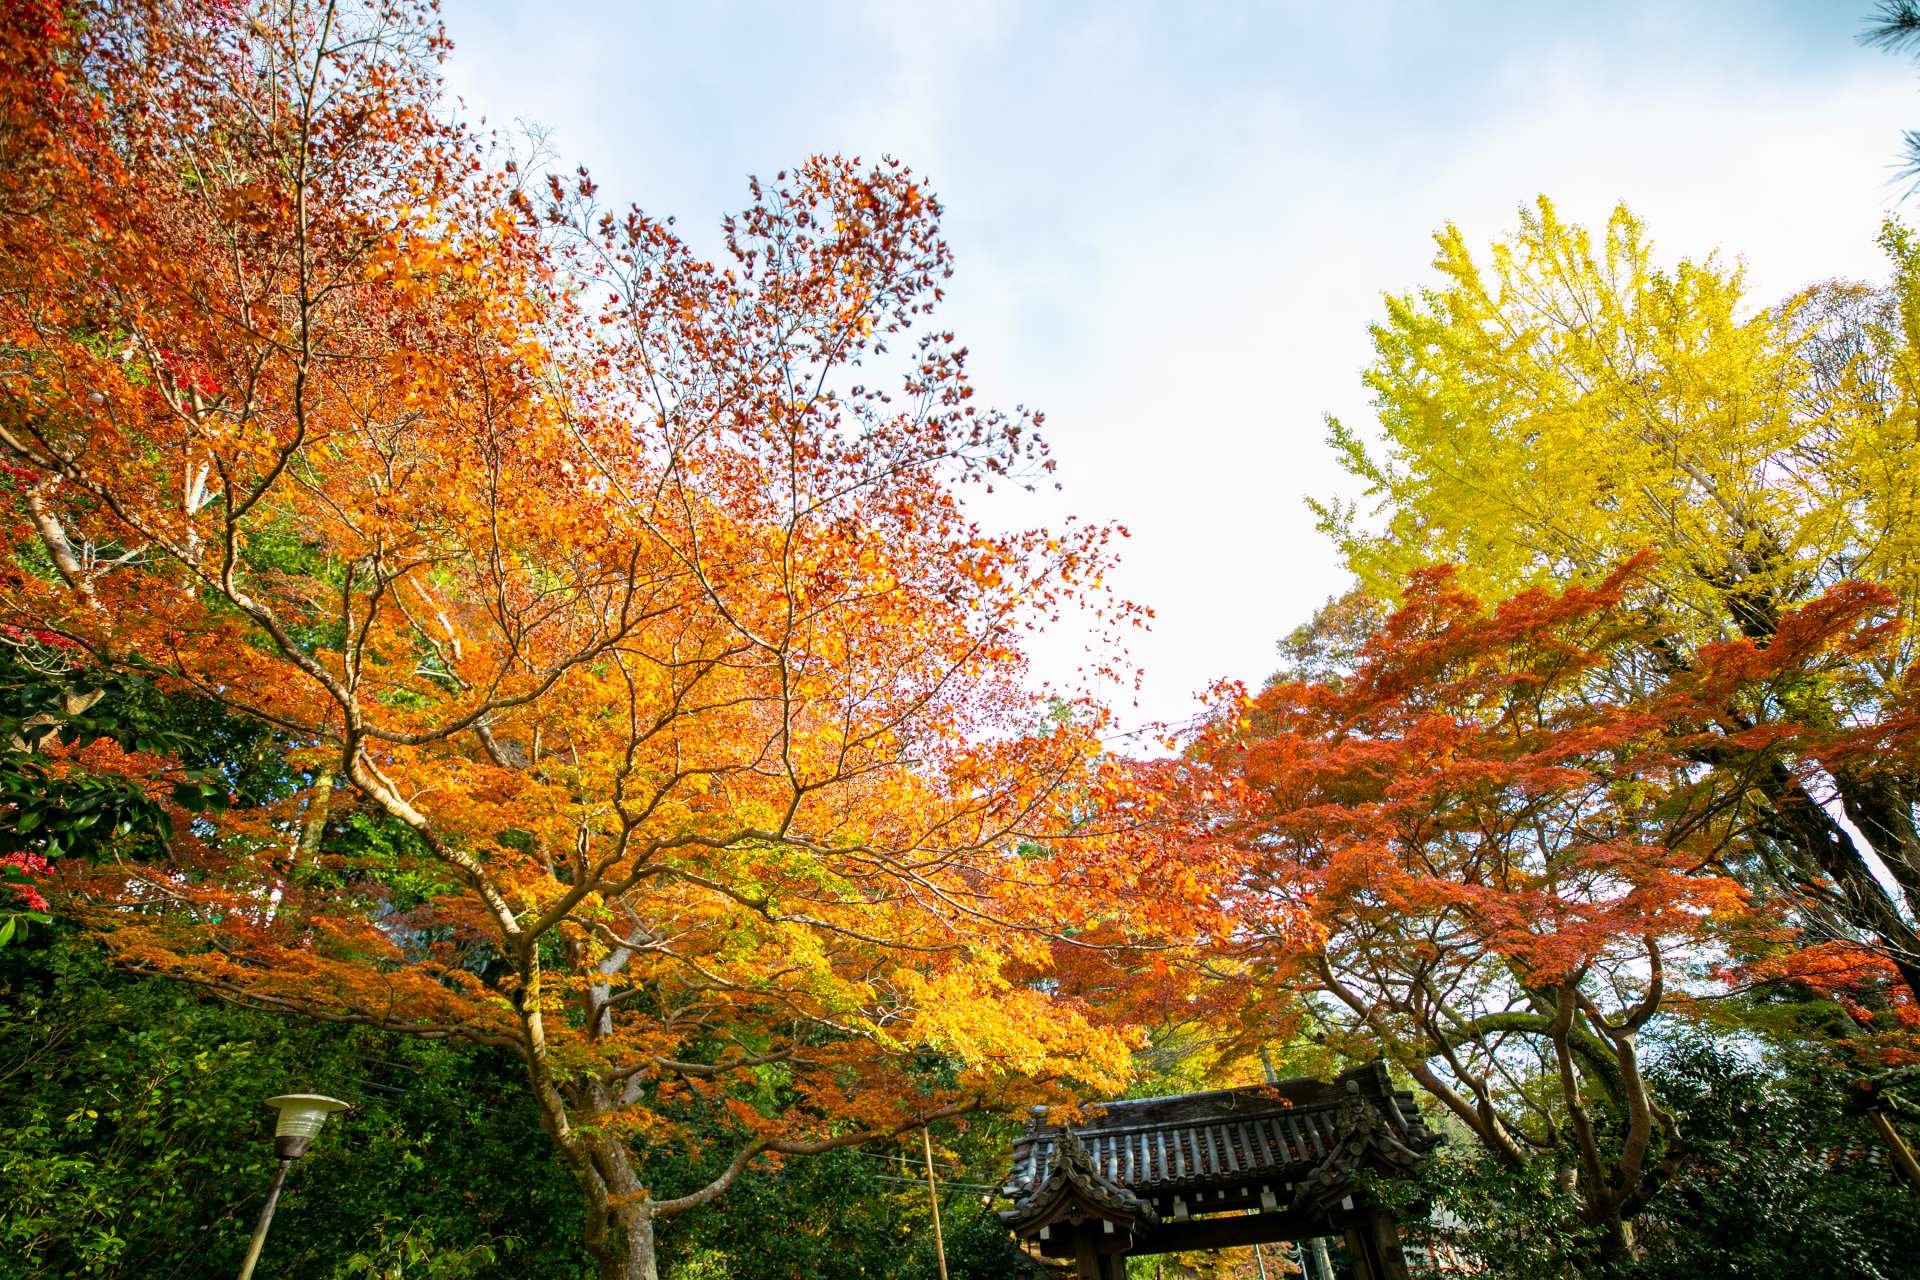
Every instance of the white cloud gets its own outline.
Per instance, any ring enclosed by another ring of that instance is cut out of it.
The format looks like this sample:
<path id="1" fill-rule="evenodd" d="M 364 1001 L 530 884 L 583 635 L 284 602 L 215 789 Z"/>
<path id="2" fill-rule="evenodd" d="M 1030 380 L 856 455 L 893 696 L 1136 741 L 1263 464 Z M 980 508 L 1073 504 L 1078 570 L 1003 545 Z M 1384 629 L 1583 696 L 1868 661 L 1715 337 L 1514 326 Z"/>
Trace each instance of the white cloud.
<path id="1" fill-rule="evenodd" d="M 961 271 L 946 322 L 974 346 L 976 373 L 993 402 L 1044 407 L 1068 491 L 1022 509 L 1121 520 L 1135 531 L 1117 585 L 1161 615 L 1133 655 L 1150 673 L 1137 718 L 1184 716 L 1192 693 L 1222 674 L 1257 680 L 1270 668 L 1273 643 L 1342 583 L 1301 497 L 1348 491 L 1322 444 L 1322 413 L 1369 419 L 1359 377 L 1380 295 L 1425 282 L 1433 229 L 1451 218 L 1482 242 L 1511 226 L 1517 205 L 1548 192 L 1568 216 L 1595 222 L 1625 198 L 1670 257 L 1716 249 L 1745 258 L 1755 296 L 1768 301 L 1816 278 L 1883 274 L 1873 237 L 1894 195 L 1887 167 L 1915 105 L 1913 67 L 1852 45 L 1849 22 L 1777 9 L 1651 6 L 1561 20 L 1530 5 L 1388 12 L 1008 4 L 686 7 L 631 18 L 612 6 L 491 11 L 454 4 L 454 83 L 495 117 L 532 116 L 558 125 L 561 146 L 593 163 L 610 185 L 700 232 L 740 198 L 744 178 L 820 149 L 899 154 L 933 177 L 947 204 Z M 1080 657 L 1080 636 L 1062 633 L 1037 646 L 1043 669 L 1064 676 Z"/>

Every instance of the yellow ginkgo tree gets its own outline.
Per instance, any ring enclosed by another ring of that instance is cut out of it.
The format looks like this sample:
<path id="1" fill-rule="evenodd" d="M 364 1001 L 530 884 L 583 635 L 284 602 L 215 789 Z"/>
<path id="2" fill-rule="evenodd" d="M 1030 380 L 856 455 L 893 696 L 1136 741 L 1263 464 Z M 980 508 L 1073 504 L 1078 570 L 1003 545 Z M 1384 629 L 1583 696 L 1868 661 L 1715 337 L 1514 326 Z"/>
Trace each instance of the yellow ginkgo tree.
<path id="1" fill-rule="evenodd" d="M 1322 523 L 1365 588 L 1388 598 L 1418 565 L 1452 561 L 1466 586 L 1495 595 L 1534 585 L 1601 576 L 1643 550 L 1659 554 L 1648 609 L 1658 638 L 1607 672 L 1631 696 L 1653 678 L 1692 668 L 1702 645 L 1737 637 L 1766 644 L 1784 614 L 1844 580 L 1867 580 L 1892 592 L 1892 611 L 1910 625 L 1920 599 L 1920 247 L 1897 225 L 1882 237 L 1894 269 L 1887 289 L 1828 282 L 1772 306 L 1748 298 L 1742 268 L 1715 256 L 1660 265 L 1642 222 L 1623 206 L 1596 233 L 1564 221 L 1545 198 L 1522 212 L 1518 230 L 1478 257 L 1456 226 L 1437 234 L 1436 281 L 1418 292 L 1390 298 L 1373 331 L 1376 358 L 1365 376 L 1378 408 L 1378 435 L 1332 422 L 1332 440 L 1347 470 L 1366 486 L 1360 503 L 1321 505 Z M 1920 768 L 1898 752 L 1820 762 L 1768 747 L 1740 734 L 1785 712 L 1842 726 L 1896 721 L 1914 709 L 1912 626 L 1905 640 L 1795 694 L 1799 705 L 1728 708 L 1726 744 L 1700 750 L 1700 764 L 1751 771 L 1764 874 L 1793 891 L 1821 931 L 1876 952 L 1920 993 Z"/>

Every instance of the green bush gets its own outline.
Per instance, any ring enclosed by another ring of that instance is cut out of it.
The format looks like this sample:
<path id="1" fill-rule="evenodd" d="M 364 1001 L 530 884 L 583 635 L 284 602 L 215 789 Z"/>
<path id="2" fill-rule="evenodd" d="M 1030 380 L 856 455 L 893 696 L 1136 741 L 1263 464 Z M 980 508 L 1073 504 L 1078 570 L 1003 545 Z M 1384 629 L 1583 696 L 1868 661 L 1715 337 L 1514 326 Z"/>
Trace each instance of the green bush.
<path id="1" fill-rule="evenodd" d="M 0 1160 L 0 1278 L 137 1277 L 147 1280 L 235 1273 L 274 1168 L 268 1096 L 289 1091 L 323 1091 L 355 1103 L 355 1110 L 331 1122 L 311 1153 L 293 1167 L 275 1219 L 261 1274 L 279 1277 L 465 1277 L 509 1272 L 534 1280 L 586 1275 L 577 1191 L 540 1131 L 510 1058 L 234 1008 L 175 983 L 112 974 L 84 947 L 65 941 L 0 951 L 0 1120 L 9 1136 Z"/>
<path id="2" fill-rule="evenodd" d="M 1843 1280 L 1903 1280 L 1920 1274 L 1920 1197 L 1898 1181 L 1864 1120 L 1842 1113 L 1842 1083 L 1830 1065 L 1790 1042 L 1734 1046 L 1683 1030 L 1650 1045 L 1648 1077 L 1660 1099 L 1679 1118 L 1688 1158 L 1633 1223 L 1638 1256 L 1605 1274 L 1625 1280 Z M 1552 1160 L 1544 1155 L 1518 1170 L 1503 1165 L 1459 1135 L 1417 1184 L 1381 1187 L 1412 1215 L 1421 1199 L 1442 1211 L 1443 1227 L 1410 1221 L 1409 1240 L 1450 1245 L 1482 1266 L 1485 1280 L 1538 1280 L 1599 1274 L 1577 1266 L 1593 1241 L 1577 1220 L 1578 1198 L 1559 1188 Z"/>
<path id="3" fill-rule="evenodd" d="M 509 1055 L 234 1007 L 179 983 L 111 972 L 82 940 L 57 928 L 0 951 L 0 1114 L 8 1136 L 0 1163 L 0 1280 L 82 1277 L 165 1279 L 235 1274 L 274 1168 L 266 1097 L 289 1091 L 321 1091 L 354 1102 L 291 1170 L 259 1272 L 276 1280 L 441 1280 L 509 1274 L 517 1280 L 583 1280 L 594 1272 L 582 1248 L 580 1194 L 532 1112 L 516 1062 Z M 843 1151 L 751 1171 L 715 1203 L 660 1224 L 663 1273 L 674 1280 L 760 1280 L 778 1277 L 915 1280 L 935 1274 L 930 1213 L 918 1159 L 893 1153 Z M 962 1165 L 943 1168 L 942 1207 L 950 1274 L 957 1280 L 1037 1276 L 981 1201 L 979 1184 L 997 1179 L 1007 1123 L 981 1117 L 942 1136 Z M 717 1141 L 700 1153 L 641 1151 L 649 1185 L 697 1185 L 724 1148 Z"/>

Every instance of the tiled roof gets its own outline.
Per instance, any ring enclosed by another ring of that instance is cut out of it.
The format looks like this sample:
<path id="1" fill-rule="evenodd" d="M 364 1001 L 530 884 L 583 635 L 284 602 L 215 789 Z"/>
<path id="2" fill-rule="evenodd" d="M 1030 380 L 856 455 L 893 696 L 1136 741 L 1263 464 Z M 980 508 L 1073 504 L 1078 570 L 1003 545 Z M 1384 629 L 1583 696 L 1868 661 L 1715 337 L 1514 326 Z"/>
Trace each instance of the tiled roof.
<path id="1" fill-rule="evenodd" d="M 1103 1177 L 1094 1166 L 1086 1147 L 1071 1130 L 1066 1130 L 1050 1145 L 1054 1158 L 1047 1173 L 1026 1183 L 1013 1208 L 1000 1216 L 1010 1224 L 1035 1224 L 1078 1211 L 1113 1221 L 1150 1227 L 1158 1220 L 1155 1211 L 1143 1198 Z"/>
<path id="2" fill-rule="evenodd" d="M 1156 1188 L 1164 1184 L 1188 1185 L 1295 1168 L 1307 1169 L 1332 1152 L 1337 1140 L 1337 1107 L 1317 1107 L 1228 1116 L 1219 1120 L 1075 1130 L 1100 1176 L 1118 1185 L 1135 1189 Z M 1022 1184 L 1042 1181 L 1053 1160 L 1054 1133 L 1043 1133 L 1018 1140 L 1019 1155 L 1013 1175 Z"/>
<path id="3" fill-rule="evenodd" d="M 1155 1199 L 1228 1184 L 1286 1184 L 1303 1180 L 1336 1159 L 1363 1128 L 1369 1131 L 1369 1141 L 1417 1157 L 1438 1141 L 1425 1127 L 1409 1093 L 1393 1090 L 1380 1063 L 1345 1072 L 1335 1083 L 1295 1079 L 1278 1084 L 1104 1104 L 1091 1118 L 1070 1128 L 1101 1181 Z M 1040 1124 L 1038 1118 L 1027 1134 L 1016 1140 L 1005 1193 L 1017 1200 L 1047 1179 L 1062 1129 Z"/>

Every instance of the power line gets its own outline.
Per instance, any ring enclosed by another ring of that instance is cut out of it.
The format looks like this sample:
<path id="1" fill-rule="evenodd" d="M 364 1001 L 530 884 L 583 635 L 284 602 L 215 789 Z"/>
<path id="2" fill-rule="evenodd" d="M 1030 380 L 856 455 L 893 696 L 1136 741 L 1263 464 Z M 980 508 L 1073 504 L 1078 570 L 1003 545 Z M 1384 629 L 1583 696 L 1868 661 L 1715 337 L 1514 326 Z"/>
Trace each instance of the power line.
<path id="1" fill-rule="evenodd" d="M 1002 1188 L 992 1185 L 942 1179 L 935 1179 L 939 1186 L 946 1187 L 956 1187 L 969 1190 L 997 1192 Z M 924 1184 L 925 1179 L 917 1177 L 901 1177 L 893 1175 L 875 1174 L 874 1179 L 879 1181 L 901 1183 L 918 1187 Z"/>
<path id="2" fill-rule="evenodd" d="M 909 1158 L 903 1154 L 893 1154 L 864 1150 L 856 1148 L 847 1148 L 848 1153 L 891 1163 L 899 1163 L 906 1166 Z M 960 1166 L 945 1162 L 935 1161 L 935 1167 L 941 1169 L 958 1170 Z"/>

